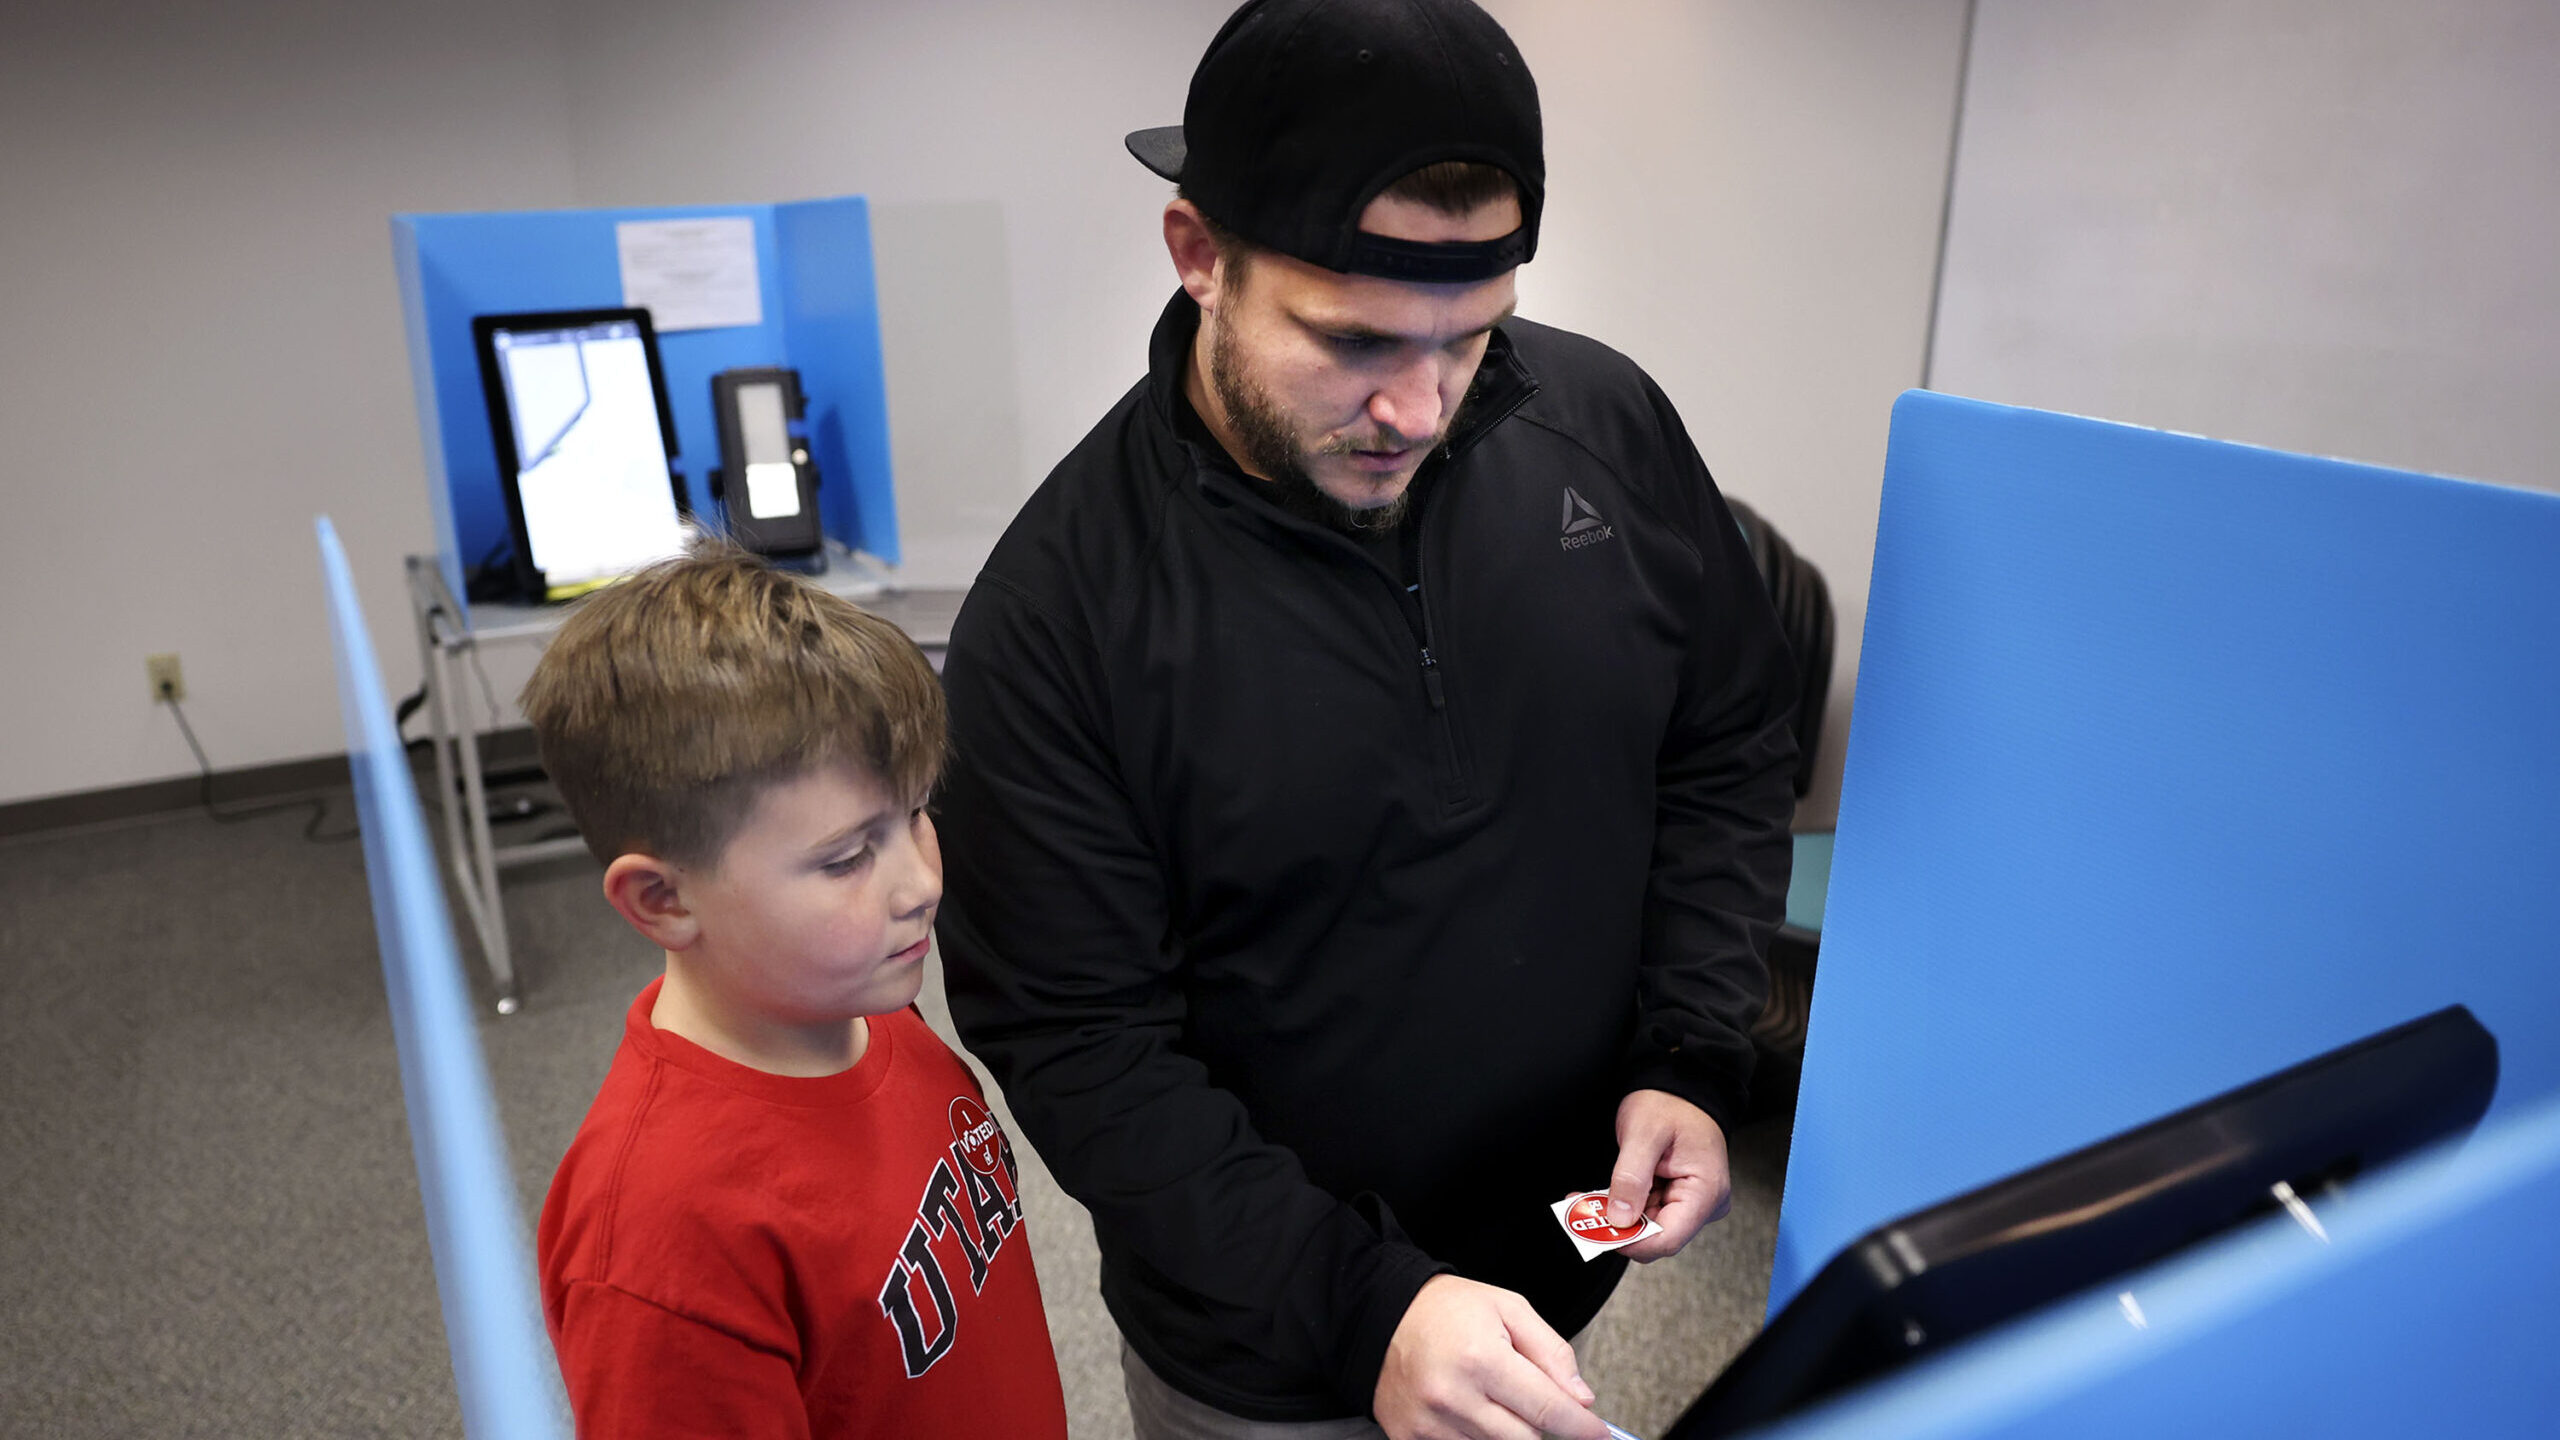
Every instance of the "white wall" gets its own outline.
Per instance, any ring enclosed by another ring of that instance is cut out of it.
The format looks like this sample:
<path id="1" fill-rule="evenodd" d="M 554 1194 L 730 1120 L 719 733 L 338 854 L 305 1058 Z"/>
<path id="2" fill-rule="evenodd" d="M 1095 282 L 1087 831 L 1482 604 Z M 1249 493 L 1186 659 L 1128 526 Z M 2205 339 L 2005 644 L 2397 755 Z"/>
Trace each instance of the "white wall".
<path id="1" fill-rule="evenodd" d="M 966 583 L 1032 486 L 1143 372 L 1145 336 L 1173 284 L 1152 220 L 1169 189 L 1130 159 L 1119 142 L 1127 130 L 1178 121 L 1192 65 L 1229 8 L 1225 0 L 751 0 L 715 7 L 666 0 L 571 0 L 573 123 L 581 204 L 710 203 L 848 193 L 871 197 L 904 567 L 921 582 Z"/>
<path id="2" fill-rule="evenodd" d="M 2560 489 L 2560 5 L 2537 0 L 2151 0 L 2133 4 L 1982 0 L 1956 177 L 1933 385 L 1954 392 L 2397 466 Z"/>
<path id="3" fill-rule="evenodd" d="M 1821 826 L 1834 814 L 1863 619 L 1890 402 L 1920 380 L 1963 28 L 1963 0 L 1492 0 L 1539 79 L 1548 130 L 1549 206 L 1538 258 L 1522 274 L 1523 313 L 1601 338 L 1644 364 L 1675 402 L 1719 485 L 1753 505 L 1824 573 L 1838 614 L 1838 654 L 1822 765 L 1798 821 Z"/>
<path id="4" fill-rule="evenodd" d="M 232 767 L 343 750 L 310 517 L 328 510 L 342 529 L 393 683 L 415 678 L 397 557 L 432 544 L 387 231 L 392 210 L 558 205 L 571 200 L 567 115 L 554 17 L 544 0 L 380 6 L 301 0 L 110 4 L 0 7 L 0 390 L 0 615 L 0 802 L 192 773 L 193 762 L 166 710 L 150 702 L 141 657 L 174 649 L 185 661 L 189 714 L 217 766 Z"/>
<path id="5" fill-rule="evenodd" d="M 1191 67 L 1229 8 L 1226 0 L 1133 0 L 1071 6 L 985 0 L 931 7 L 766 0 L 713 13 L 664 2 L 575 12 L 574 113 L 579 190 L 584 203 L 695 202 L 856 190 L 875 197 L 895 457 L 911 568 L 965 580 L 1022 497 L 1143 370 L 1145 334 L 1173 284 L 1155 222 L 1169 188 L 1129 160 L 1119 140 L 1129 129 L 1178 121 Z M 1675 399 L 1719 480 L 1756 505 L 1826 572 L 1842 614 L 1842 655 L 1829 765 L 1808 817 L 1829 815 L 1856 651 L 1889 402 L 1920 377 L 1958 60 L 1963 0 L 1725 0 L 1493 0 L 1539 78 L 1549 134 L 1550 200 L 1539 259 L 1523 273 L 1524 314 L 1594 334 L 1644 362 Z"/>
<path id="6" fill-rule="evenodd" d="M 340 745 L 307 525 L 325 507 L 346 532 L 393 684 L 414 678 L 397 556 L 430 543 L 385 222 L 392 210 L 745 201 L 852 192 L 873 197 L 902 531 L 918 579 L 966 579 L 1029 488 L 1142 372 L 1146 331 L 1172 286 L 1155 219 L 1168 190 L 1120 149 L 1125 130 L 1177 120 L 1189 74 L 1228 0 L 748 0 L 716 8 L 650 0 L 455 5 L 225 5 L 213 21 L 171 1 L 156 12 L 64 8 L 64 19 L 0 21 L 0 122 L 17 143 L 0 160 L 0 440 L 21 525 L 3 537 L 13 683 L 0 693 L 0 801 L 187 773 L 187 754 L 139 676 L 144 651 L 183 652 L 200 731 L 225 767 L 328 752 Z M 1859 627 L 1887 403 L 1920 372 L 1962 0 L 1495 0 L 1540 78 L 1550 133 L 1551 198 L 1541 255 L 1522 281 L 1527 312 L 1625 348 L 1663 381 L 1722 482 L 1761 508 L 1826 571 L 1842 609 L 1842 713 Z M 511 693 L 525 657 L 498 654 L 491 678 Z"/>
<path id="7" fill-rule="evenodd" d="M 325 508 L 346 533 L 393 684 L 413 679 L 397 556 L 430 543 L 385 227 L 390 211 L 747 200 L 859 191 L 874 196 L 896 464 L 912 568 L 925 580 L 965 578 L 1021 497 L 1135 376 L 1170 275 L 1153 235 L 1165 189 L 1119 150 L 1123 130 L 1170 120 L 1226 0 L 855 0 L 336 4 L 325 0 L 0 9 L 0 446 L 10 522 L 1 535 L 0 802 L 189 773 L 191 759 L 139 677 L 145 651 L 184 654 L 198 729 L 224 767 L 329 753 L 341 745 L 307 522 Z M 2560 266 L 2560 10 L 2536 0 L 2144 0 L 2135 6 L 1982 0 L 1933 375 L 1948 390 L 2525 484 L 2560 485 Z M 1963 0 L 1493 0 L 1542 80 L 1553 188 L 1543 252 L 1522 280 L 1528 313 L 1602 337 L 1648 365 L 1679 404 L 1718 478 L 1765 512 L 1826 571 L 1842 613 L 1832 775 L 1854 672 L 1888 401 L 1919 374 Z"/>

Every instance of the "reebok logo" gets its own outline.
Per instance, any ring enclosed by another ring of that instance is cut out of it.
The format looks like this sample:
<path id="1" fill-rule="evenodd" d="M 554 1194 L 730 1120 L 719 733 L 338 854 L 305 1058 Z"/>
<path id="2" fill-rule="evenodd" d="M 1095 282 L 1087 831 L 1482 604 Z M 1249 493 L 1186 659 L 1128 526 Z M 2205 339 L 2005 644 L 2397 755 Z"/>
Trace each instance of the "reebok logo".
<path id="1" fill-rule="evenodd" d="M 1615 529 L 1604 522 L 1592 505 L 1574 489 L 1567 487 L 1563 491 L 1560 545 L 1563 550 L 1572 551 L 1613 538 Z"/>

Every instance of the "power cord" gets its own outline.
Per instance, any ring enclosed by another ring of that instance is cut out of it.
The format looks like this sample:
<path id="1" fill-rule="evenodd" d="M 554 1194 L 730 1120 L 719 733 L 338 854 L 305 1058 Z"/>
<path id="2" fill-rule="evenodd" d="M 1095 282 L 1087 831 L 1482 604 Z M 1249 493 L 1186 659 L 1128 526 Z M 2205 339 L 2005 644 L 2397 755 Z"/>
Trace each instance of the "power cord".
<path id="1" fill-rule="evenodd" d="M 559 812 L 558 803 L 531 795 L 494 793 L 512 783 L 547 778 L 540 765 L 485 771 L 483 780 L 488 789 L 484 812 L 492 825 L 516 824 Z M 435 742 L 429 737 L 410 738 L 405 736 L 405 724 L 428 700 L 428 683 L 422 679 L 417 689 L 397 703 L 394 714 L 394 730 L 402 731 L 405 750 L 413 762 Z M 480 664 L 476 647 L 471 653 L 471 665 L 489 709 L 493 731 L 502 723 L 493 687 Z M 434 786 L 421 783 L 420 789 L 427 802 L 441 813 L 448 797 L 436 794 Z M 573 827 L 563 830 L 555 828 L 537 837 L 541 841 L 579 833 Z M 456 704 L 467 706 L 468 696 L 456 695 Z"/>
<path id="2" fill-rule="evenodd" d="M 360 833 L 360 827 L 322 834 L 321 827 L 329 812 L 326 796 L 241 807 L 217 807 L 212 795 L 213 769 L 170 686 L 163 684 L 160 697 L 169 706 L 200 768 L 200 807 L 218 823 L 238 823 L 309 806 L 311 815 L 302 832 L 303 840 L 315 843 L 338 843 L 354 838 Z"/>

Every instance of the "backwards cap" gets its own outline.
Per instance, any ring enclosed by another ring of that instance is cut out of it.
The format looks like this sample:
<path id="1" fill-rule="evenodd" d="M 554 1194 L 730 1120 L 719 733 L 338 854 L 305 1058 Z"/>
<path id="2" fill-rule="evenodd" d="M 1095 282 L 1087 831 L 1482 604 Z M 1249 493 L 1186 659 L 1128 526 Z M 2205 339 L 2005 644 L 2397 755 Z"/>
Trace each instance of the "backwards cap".
<path id="1" fill-rule="evenodd" d="M 1125 144 L 1148 169 L 1179 184 L 1206 215 L 1253 243 L 1338 272 L 1434 283 L 1474 282 L 1505 273 L 1534 255 L 1543 198 L 1542 126 L 1535 84 L 1516 48 L 1496 21 L 1469 0 L 1248 0 L 1217 32 L 1193 77 L 1181 125 L 1132 132 Z M 1373 235 L 1358 228 L 1362 211 L 1386 187 L 1416 170 L 1445 161 L 1472 161 L 1500 168 L 1518 182 L 1523 223 L 1509 235 L 1491 241 L 1424 243 Z"/>

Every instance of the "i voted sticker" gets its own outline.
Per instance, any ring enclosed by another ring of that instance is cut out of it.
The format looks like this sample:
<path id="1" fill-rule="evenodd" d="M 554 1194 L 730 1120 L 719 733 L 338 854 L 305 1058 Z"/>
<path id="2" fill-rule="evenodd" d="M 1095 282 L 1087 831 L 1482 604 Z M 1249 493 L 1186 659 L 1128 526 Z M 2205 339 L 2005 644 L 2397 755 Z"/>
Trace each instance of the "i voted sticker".
<path id="1" fill-rule="evenodd" d="M 1637 1223 L 1630 1226 L 1612 1226 L 1606 1218 L 1607 1192 L 1584 1192 L 1568 1195 L 1551 1207 L 1564 1231 L 1585 1261 L 1658 1233 L 1662 1228 L 1649 1217 L 1639 1215 Z"/>

